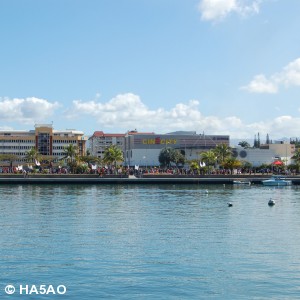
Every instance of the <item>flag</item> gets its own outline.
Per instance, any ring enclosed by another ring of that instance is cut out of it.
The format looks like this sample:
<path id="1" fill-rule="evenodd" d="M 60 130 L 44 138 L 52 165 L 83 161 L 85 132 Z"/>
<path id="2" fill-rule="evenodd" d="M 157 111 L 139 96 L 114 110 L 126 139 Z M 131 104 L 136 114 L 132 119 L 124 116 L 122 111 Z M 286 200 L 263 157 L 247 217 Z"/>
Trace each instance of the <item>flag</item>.
<path id="1" fill-rule="evenodd" d="M 36 166 L 40 166 L 40 162 L 35 159 L 35 162 Z"/>
<path id="2" fill-rule="evenodd" d="M 139 165 L 135 165 L 135 170 L 138 170 L 139 169 Z"/>
<path id="3" fill-rule="evenodd" d="M 97 169 L 97 165 L 92 165 L 92 170 L 96 170 Z"/>

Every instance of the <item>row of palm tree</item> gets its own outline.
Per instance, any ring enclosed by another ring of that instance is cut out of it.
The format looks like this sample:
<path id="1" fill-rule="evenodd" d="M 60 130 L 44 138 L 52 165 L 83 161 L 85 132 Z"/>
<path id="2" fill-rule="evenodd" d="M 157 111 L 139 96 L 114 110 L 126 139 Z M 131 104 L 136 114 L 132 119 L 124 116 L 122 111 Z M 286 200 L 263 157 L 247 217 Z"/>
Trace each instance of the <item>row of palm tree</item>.
<path id="1" fill-rule="evenodd" d="M 240 168 L 243 164 L 238 160 L 232 156 L 232 148 L 225 144 L 218 144 L 214 149 L 210 150 L 200 153 L 200 158 L 201 162 L 204 162 L 210 172 L 213 167 L 217 166 L 218 165 L 226 169 L 233 171 L 233 169 Z"/>
<path id="2" fill-rule="evenodd" d="M 62 164 L 67 161 L 67 165 L 72 169 L 73 173 L 77 167 L 88 166 L 88 164 L 101 164 L 105 163 L 111 167 L 114 166 L 116 167 L 118 162 L 123 162 L 123 154 L 122 150 L 115 145 L 113 145 L 105 149 L 103 159 L 89 155 L 83 156 L 79 156 L 78 146 L 71 144 L 64 148 L 64 156 L 58 161 L 58 164 Z M 57 158 L 53 156 L 42 155 L 38 152 L 36 148 L 31 148 L 26 154 L 24 158 L 27 163 L 32 163 L 43 162 L 50 165 L 53 165 L 53 162 L 57 160 Z M 13 162 L 17 161 L 21 158 L 16 155 L 10 154 L 0 154 L 0 161 L 8 162 L 12 168 Z"/>

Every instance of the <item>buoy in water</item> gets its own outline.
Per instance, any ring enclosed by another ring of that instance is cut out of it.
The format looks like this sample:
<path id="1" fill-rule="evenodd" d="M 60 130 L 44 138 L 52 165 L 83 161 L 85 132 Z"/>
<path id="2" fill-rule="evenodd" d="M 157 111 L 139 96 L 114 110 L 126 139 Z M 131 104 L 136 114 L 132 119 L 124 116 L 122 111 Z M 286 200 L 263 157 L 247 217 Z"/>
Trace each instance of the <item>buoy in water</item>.
<path id="1" fill-rule="evenodd" d="M 232 207 L 234 205 L 230 202 L 228 202 L 228 207 Z"/>
<path id="2" fill-rule="evenodd" d="M 272 199 L 270 199 L 268 203 L 269 206 L 274 206 L 275 205 L 275 201 Z"/>

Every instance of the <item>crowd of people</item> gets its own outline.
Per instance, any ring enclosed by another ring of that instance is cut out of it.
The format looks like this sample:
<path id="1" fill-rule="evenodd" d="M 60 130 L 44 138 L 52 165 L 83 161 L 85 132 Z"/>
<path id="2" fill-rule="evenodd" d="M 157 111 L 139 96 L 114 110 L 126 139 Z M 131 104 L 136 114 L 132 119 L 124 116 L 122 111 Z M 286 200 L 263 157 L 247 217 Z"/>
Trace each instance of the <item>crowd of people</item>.
<path id="1" fill-rule="evenodd" d="M 292 170 L 251 168 L 252 169 L 236 169 L 232 170 L 226 169 L 207 169 L 209 168 L 201 169 L 194 169 L 182 167 L 183 168 L 172 167 L 168 168 L 158 167 L 143 167 L 133 166 L 135 167 L 123 166 L 119 167 L 109 166 L 99 167 L 95 168 L 91 166 L 79 171 L 77 170 L 73 170 L 69 167 L 60 167 L 42 168 L 41 166 L 29 167 L 1 167 L 0 165 L 0 173 L 11 174 L 11 173 L 18 174 L 28 174 L 32 173 L 47 174 L 95 174 L 101 177 L 109 175 L 127 176 L 132 175 L 140 177 L 150 174 L 151 175 L 188 175 L 192 176 L 199 175 L 229 175 L 233 174 L 238 175 L 252 175 L 259 174 L 263 175 L 275 173 L 276 174 L 283 173 L 288 175 L 297 173 Z"/>

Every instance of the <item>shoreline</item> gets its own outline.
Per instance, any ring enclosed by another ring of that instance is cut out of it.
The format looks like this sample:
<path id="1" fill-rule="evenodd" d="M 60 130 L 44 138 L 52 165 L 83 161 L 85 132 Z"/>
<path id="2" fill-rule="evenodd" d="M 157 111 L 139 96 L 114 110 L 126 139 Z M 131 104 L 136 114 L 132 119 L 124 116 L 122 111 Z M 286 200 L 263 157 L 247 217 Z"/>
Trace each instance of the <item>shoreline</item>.
<path id="1" fill-rule="evenodd" d="M 31 174 L 25 177 L 21 174 L 0 174 L 0 184 L 75 184 L 234 184 L 233 181 L 238 180 L 246 180 L 251 182 L 251 184 L 261 184 L 263 180 L 270 178 L 272 174 L 262 175 L 192 175 L 145 175 L 141 178 L 137 178 L 133 176 L 111 175 L 107 175 L 103 177 L 93 174 Z M 282 176 L 287 179 L 291 180 L 294 185 L 300 185 L 300 176 L 294 175 L 296 176 Z"/>

